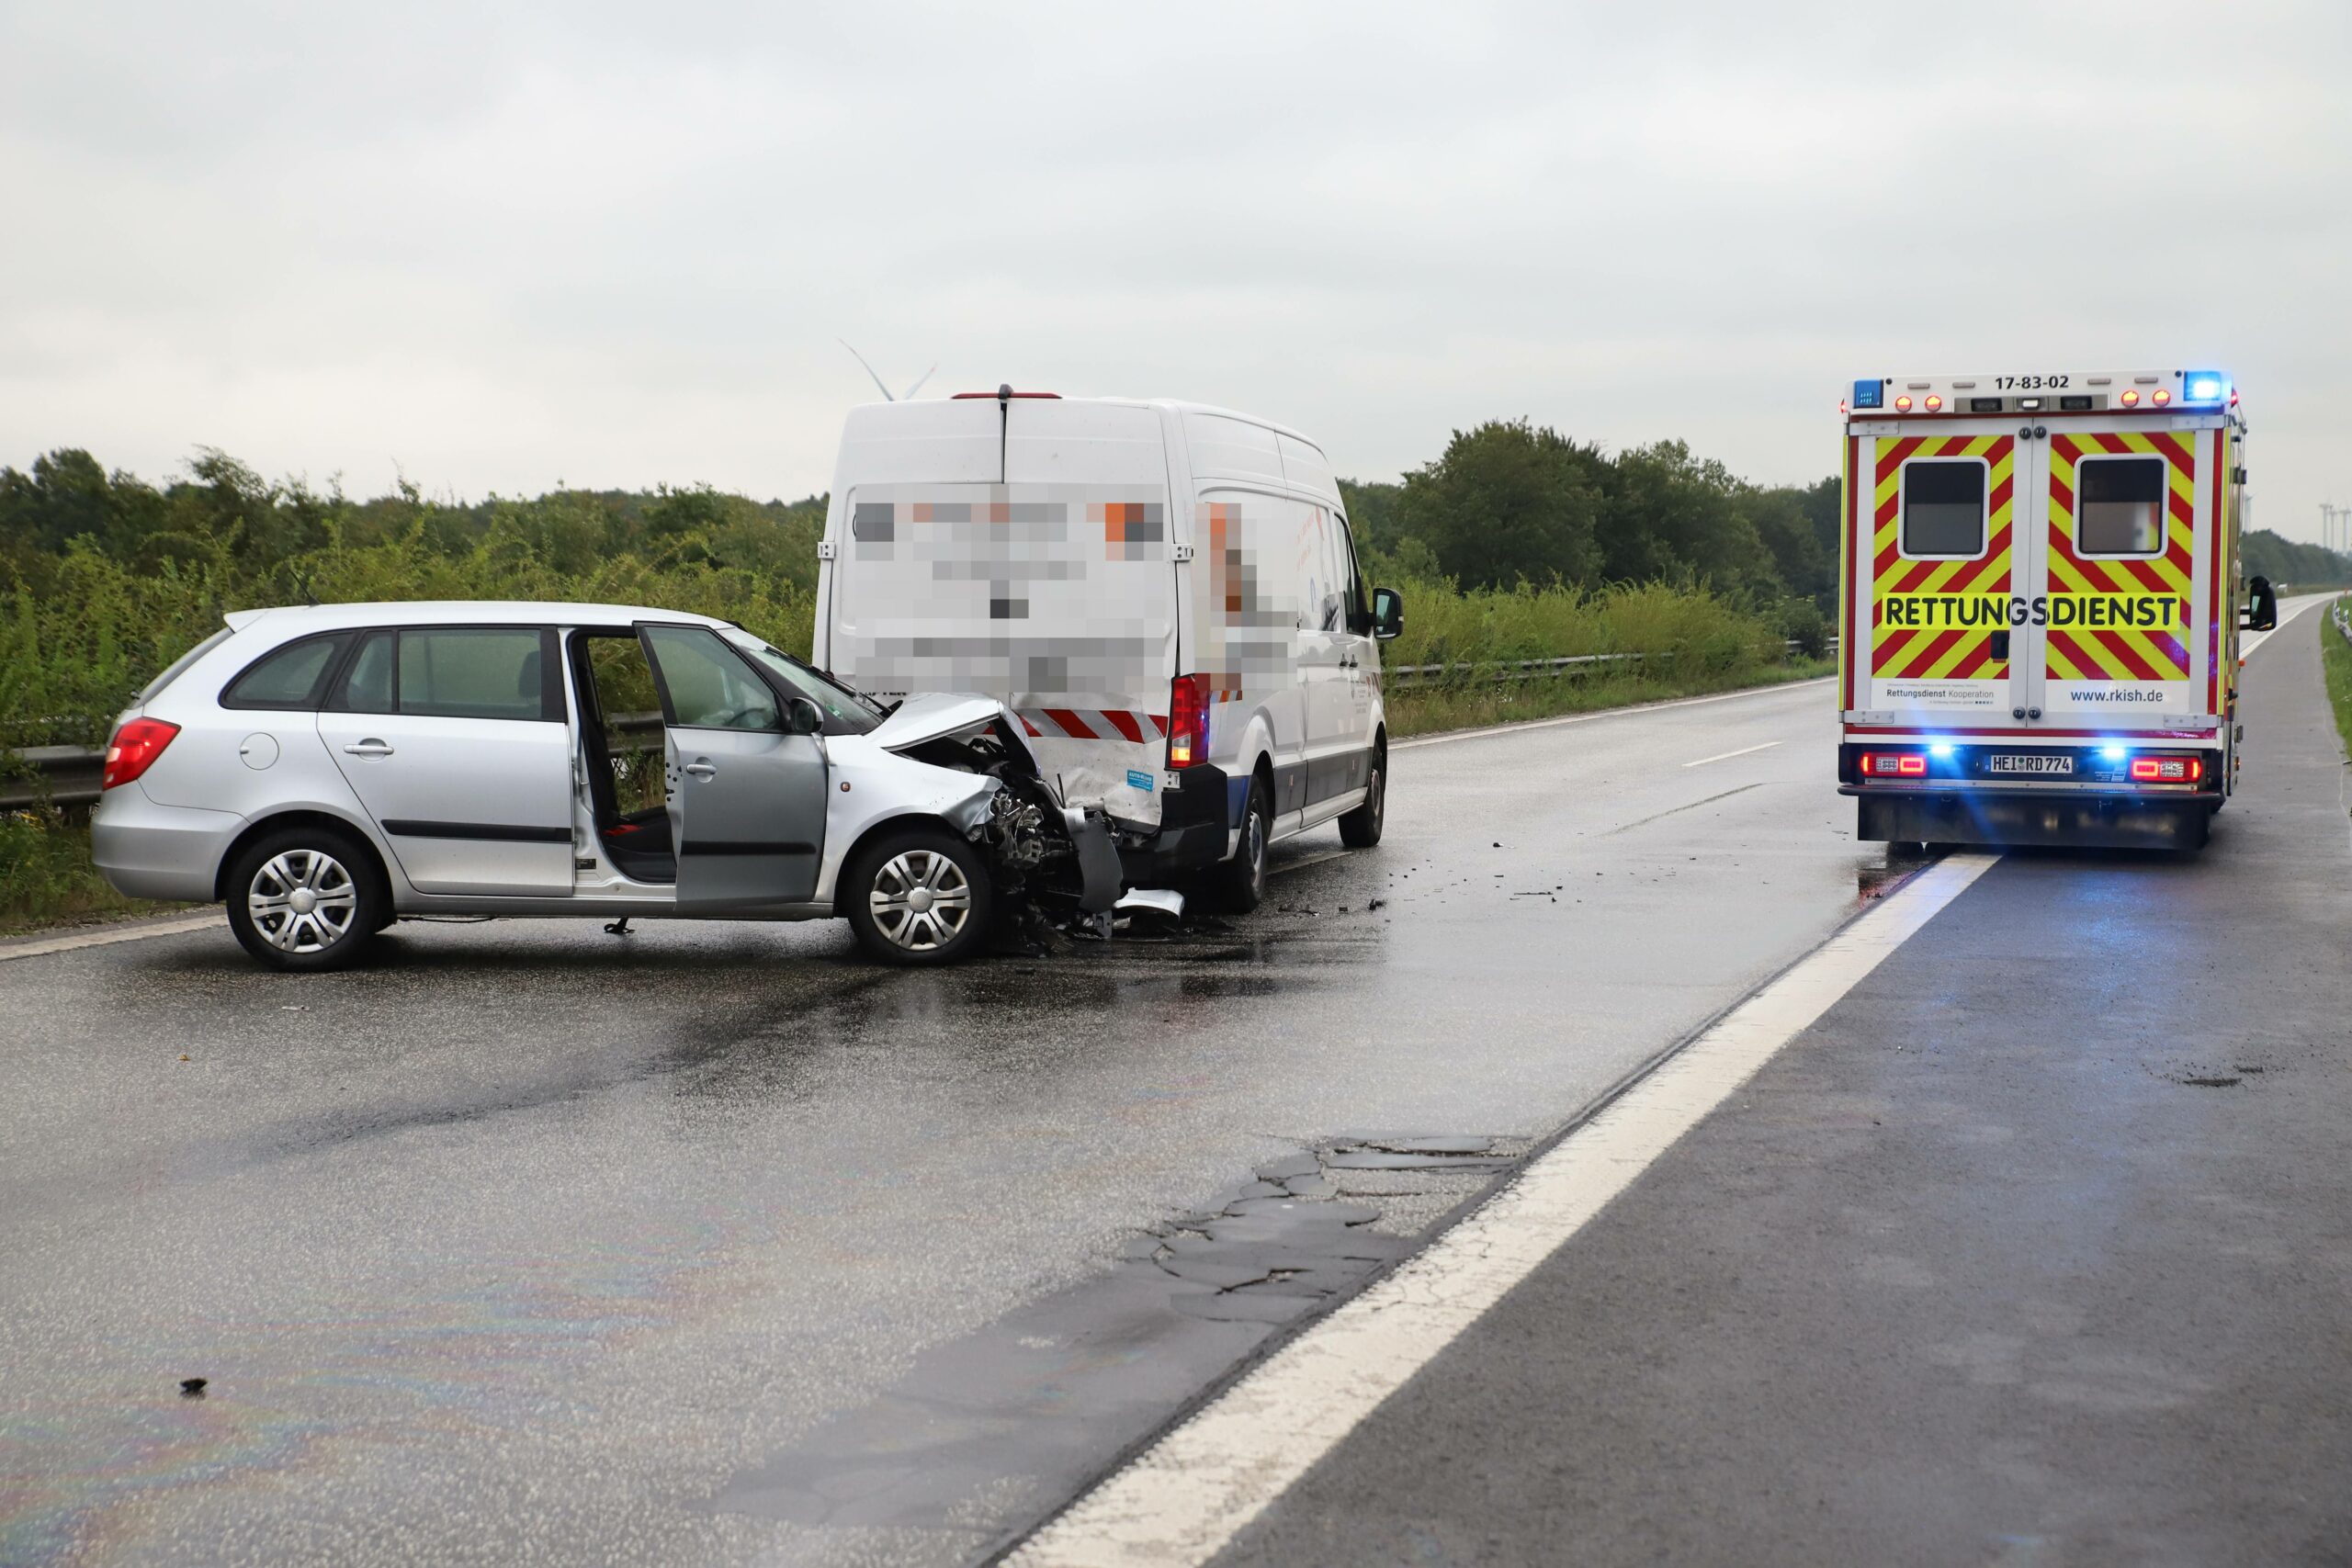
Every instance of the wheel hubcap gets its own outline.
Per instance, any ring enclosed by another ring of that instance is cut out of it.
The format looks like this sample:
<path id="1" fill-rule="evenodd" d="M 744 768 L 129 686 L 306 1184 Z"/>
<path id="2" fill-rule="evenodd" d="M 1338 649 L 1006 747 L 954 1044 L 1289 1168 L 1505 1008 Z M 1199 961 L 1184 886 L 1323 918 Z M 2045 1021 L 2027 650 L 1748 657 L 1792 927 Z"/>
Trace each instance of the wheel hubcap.
<path id="1" fill-rule="evenodd" d="M 910 952 L 931 952 L 949 943 L 962 931 L 972 911 L 972 890 L 962 871 L 950 857 L 933 851 L 913 849 L 892 858 L 876 874 L 868 903 L 876 926 L 892 943 Z"/>
<path id="2" fill-rule="evenodd" d="M 275 856 L 255 874 L 247 895 L 248 911 L 255 929 L 271 946 L 290 953 L 318 953 L 334 945 L 349 933 L 357 912 L 357 888 L 346 867 L 332 856 L 317 850 L 297 849 Z"/>

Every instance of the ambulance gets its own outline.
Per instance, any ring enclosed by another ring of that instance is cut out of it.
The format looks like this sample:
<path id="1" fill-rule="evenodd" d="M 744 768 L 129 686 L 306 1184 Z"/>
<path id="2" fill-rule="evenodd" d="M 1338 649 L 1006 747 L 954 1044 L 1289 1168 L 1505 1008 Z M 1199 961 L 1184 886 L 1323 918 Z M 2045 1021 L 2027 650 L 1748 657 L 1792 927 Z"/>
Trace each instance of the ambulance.
<path id="1" fill-rule="evenodd" d="M 1865 840 L 2198 848 L 2237 780 L 2238 536 L 2245 507 L 2245 423 L 2230 376 L 2215 369 L 1872 378 L 1855 381 L 1844 408 L 1839 788 L 1858 802 L 1857 837 Z"/>

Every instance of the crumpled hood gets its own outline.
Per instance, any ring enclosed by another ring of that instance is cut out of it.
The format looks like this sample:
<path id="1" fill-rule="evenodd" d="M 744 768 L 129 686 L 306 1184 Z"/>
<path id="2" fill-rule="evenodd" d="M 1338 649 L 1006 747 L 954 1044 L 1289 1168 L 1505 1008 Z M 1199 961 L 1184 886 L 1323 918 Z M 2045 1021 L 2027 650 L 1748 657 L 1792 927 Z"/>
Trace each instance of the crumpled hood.
<path id="1" fill-rule="evenodd" d="M 1019 721 L 997 699 L 968 694 L 926 694 L 910 696 L 865 739 L 884 750 L 899 751 L 938 738 L 1003 718 L 1007 731 L 1016 738 L 1022 734 Z"/>

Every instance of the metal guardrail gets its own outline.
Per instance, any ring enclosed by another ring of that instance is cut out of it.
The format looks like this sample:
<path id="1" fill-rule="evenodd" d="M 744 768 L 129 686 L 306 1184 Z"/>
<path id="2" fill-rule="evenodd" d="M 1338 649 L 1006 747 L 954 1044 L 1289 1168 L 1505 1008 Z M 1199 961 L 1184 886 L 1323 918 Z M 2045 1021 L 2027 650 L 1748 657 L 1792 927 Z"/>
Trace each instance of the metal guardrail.
<path id="1" fill-rule="evenodd" d="M 0 773 L 0 810 L 24 809 L 42 804 L 75 807 L 94 804 L 100 796 L 104 750 L 70 745 L 24 748 L 10 754 L 17 766 Z M 1618 653 L 1510 661 L 1473 661 L 1392 667 L 1383 673 L 1392 683 L 1407 686 L 1427 684 L 1451 677 L 1476 683 L 1577 678 L 1611 666 L 1642 661 L 1641 653 Z M 654 715 L 616 715 L 615 728 L 626 732 L 656 728 Z M 1838 640 L 1833 637 L 1825 641 L 1826 655 L 1835 658 Z M 1802 650 L 1793 639 L 1787 646 L 1792 657 Z"/>
<path id="2" fill-rule="evenodd" d="M 1539 660 L 1474 661 L 1390 667 L 1382 671 L 1387 683 L 1399 686 L 1424 684 L 1453 676 L 1468 683 L 1479 683 L 1579 677 L 1614 665 L 1641 662 L 1645 656 L 1637 652 L 1570 656 Z M 1839 640 L 1832 636 L 1824 641 L 1825 657 L 1836 658 Z M 1801 643 L 1792 638 L 1785 647 L 1792 657 L 1802 652 Z"/>

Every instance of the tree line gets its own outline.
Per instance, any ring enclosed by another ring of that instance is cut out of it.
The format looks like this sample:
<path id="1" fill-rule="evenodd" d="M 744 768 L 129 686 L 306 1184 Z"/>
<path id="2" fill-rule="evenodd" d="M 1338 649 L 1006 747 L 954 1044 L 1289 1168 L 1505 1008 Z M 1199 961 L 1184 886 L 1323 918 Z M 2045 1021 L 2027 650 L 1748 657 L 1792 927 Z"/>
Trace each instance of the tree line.
<path id="1" fill-rule="evenodd" d="M 319 561 L 331 555 L 394 549 L 453 562 L 487 553 L 523 557 L 556 577 L 585 577 L 614 562 L 752 574 L 774 594 L 812 592 L 827 497 L 760 501 L 699 485 L 632 491 L 556 489 L 535 498 L 434 499 L 404 479 L 388 493 L 362 501 L 294 479 L 270 480 L 224 452 L 199 447 L 183 473 L 155 485 L 71 447 L 38 457 L 25 471 L 0 466 L 0 582 L 43 593 L 76 543 L 136 573 L 198 578 L 290 602 L 313 595 Z M 1834 616 L 1840 500 L 1834 474 L 1808 485 L 1757 486 L 1674 441 L 1610 452 L 1521 418 L 1455 432 L 1439 457 L 1394 481 L 1340 481 L 1362 549 L 1384 572 L 1473 591 L 1679 581 L 1797 620 L 1804 606 Z M 2352 559 L 2258 530 L 2244 538 L 2245 571 L 2308 586 L 2352 581 Z"/>

